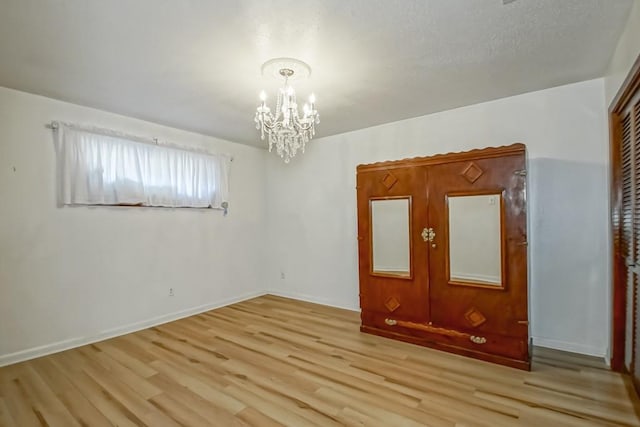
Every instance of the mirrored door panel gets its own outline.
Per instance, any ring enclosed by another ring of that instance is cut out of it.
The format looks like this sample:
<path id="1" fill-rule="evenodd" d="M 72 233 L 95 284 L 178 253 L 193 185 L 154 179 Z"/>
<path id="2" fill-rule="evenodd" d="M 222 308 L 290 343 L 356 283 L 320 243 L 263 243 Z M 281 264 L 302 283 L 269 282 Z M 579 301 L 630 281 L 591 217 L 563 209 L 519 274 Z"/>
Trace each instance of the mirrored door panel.
<path id="1" fill-rule="evenodd" d="M 392 197 L 394 198 L 370 199 L 371 249 L 371 274 L 404 277 L 411 277 L 411 226 L 410 222 L 411 208 L 411 197 Z"/>
<path id="2" fill-rule="evenodd" d="M 498 193 L 491 194 L 447 195 L 448 253 L 447 261 L 449 284 L 455 285 L 478 286 L 484 286 L 499 289 L 504 289 L 503 276 L 503 263 L 504 265 L 502 218 L 502 195 Z"/>

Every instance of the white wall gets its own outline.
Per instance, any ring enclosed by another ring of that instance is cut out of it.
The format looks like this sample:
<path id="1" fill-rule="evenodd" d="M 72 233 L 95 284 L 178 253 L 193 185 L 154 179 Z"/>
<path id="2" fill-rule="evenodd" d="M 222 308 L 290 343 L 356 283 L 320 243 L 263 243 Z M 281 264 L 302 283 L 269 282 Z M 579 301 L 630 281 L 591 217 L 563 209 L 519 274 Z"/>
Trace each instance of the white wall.
<path id="1" fill-rule="evenodd" d="M 120 333 L 262 293 L 265 251 L 265 151 L 258 149 L 0 87 L 0 365 L 53 350 L 72 346 L 96 338 Z M 79 207 L 56 208 L 54 185 L 55 170 L 52 132 L 43 126 L 52 120 L 62 120 L 106 127 L 130 133 L 155 137 L 181 144 L 205 147 L 234 155 L 230 179 L 230 212 L 226 218 L 221 211 L 187 209 Z M 175 289 L 175 297 L 168 297 L 169 287 Z"/>
<path id="2" fill-rule="evenodd" d="M 274 155 L 268 158 L 267 177 L 270 257 L 267 268 L 270 291 L 276 293 L 354 309 L 359 307 L 357 258 L 355 169 L 358 164 L 522 142 L 527 143 L 529 159 L 529 201 L 532 334 L 537 344 L 601 356 L 606 354 L 609 341 L 608 321 L 610 317 L 608 247 L 608 151 L 604 88 L 604 79 L 588 81 L 526 94 L 316 140 L 309 144 L 306 154 L 285 165 Z"/>
<path id="3" fill-rule="evenodd" d="M 640 53 L 640 0 L 635 0 L 627 22 L 616 48 L 613 54 L 605 77 L 606 103 L 607 107 L 609 106 L 628 74 L 632 66 Z"/>

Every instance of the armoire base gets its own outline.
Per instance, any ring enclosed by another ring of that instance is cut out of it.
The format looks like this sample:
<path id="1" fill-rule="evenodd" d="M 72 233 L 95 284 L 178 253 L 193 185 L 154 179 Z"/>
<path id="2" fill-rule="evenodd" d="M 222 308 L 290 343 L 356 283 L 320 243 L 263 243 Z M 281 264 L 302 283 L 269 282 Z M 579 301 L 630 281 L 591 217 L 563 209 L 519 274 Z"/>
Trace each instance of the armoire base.
<path id="1" fill-rule="evenodd" d="M 530 360 L 524 361 L 487 353 L 476 351 L 469 349 L 434 341 L 429 339 L 415 336 L 410 336 L 376 328 L 367 326 L 360 326 L 361 332 L 402 341 L 447 352 L 461 355 L 502 365 L 528 371 L 532 370 Z"/>

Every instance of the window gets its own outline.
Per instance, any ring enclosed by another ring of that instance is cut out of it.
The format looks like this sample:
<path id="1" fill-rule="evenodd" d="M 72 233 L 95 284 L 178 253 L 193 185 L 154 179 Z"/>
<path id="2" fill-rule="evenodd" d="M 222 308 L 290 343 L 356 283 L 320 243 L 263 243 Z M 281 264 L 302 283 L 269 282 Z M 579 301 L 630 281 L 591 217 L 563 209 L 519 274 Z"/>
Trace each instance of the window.
<path id="1" fill-rule="evenodd" d="M 137 141 L 131 138 L 59 124 L 57 131 L 57 143 L 59 194 L 59 203 L 70 205 L 130 205 L 176 207 L 221 208 L 227 200 L 230 157 L 225 155 L 215 155 Z"/>

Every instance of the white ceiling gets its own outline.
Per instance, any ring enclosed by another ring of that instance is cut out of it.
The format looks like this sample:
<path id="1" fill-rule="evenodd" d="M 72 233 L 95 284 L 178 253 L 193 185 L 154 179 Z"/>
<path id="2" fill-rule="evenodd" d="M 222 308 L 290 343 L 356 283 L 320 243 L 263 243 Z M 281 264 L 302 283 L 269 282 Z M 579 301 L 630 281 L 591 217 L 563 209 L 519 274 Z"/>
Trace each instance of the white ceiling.
<path id="1" fill-rule="evenodd" d="M 260 76 L 261 63 L 273 57 L 290 56 L 306 61 L 313 69 L 311 79 L 296 85 L 299 97 L 315 91 L 322 119 L 317 136 L 325 136 L 507 96 L 602 76 L 634 0 L 520 0 L 504 5 L 502 0 L 161 0 L 0 0 L 0 85 L 244 143 L 263 146 L 252 122 L 260 88 L 273 95 L 279 82 Z"/>

